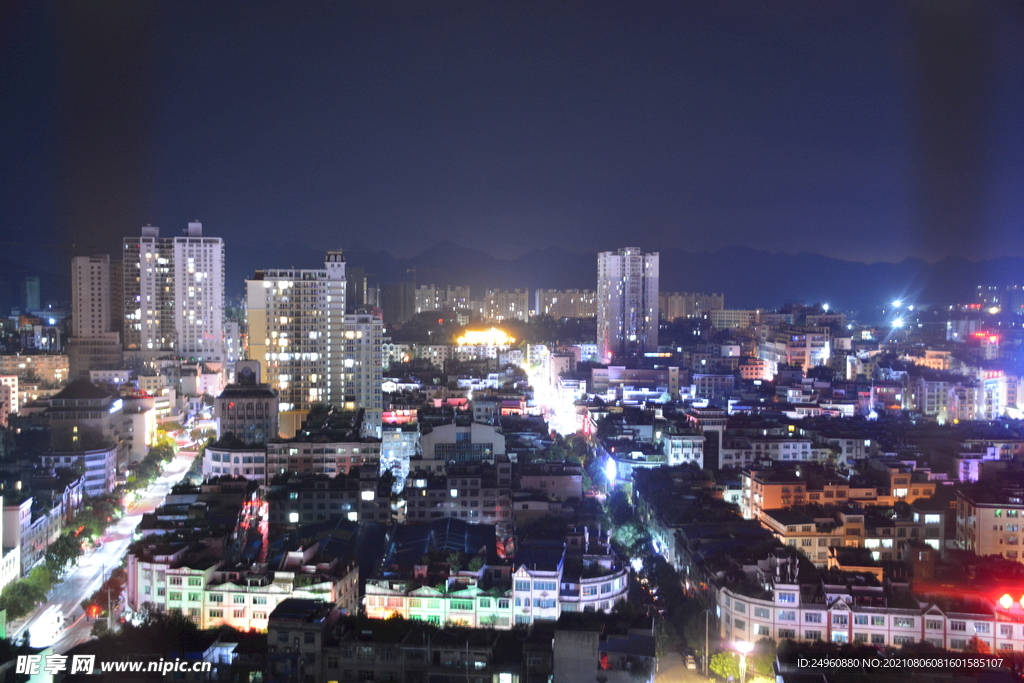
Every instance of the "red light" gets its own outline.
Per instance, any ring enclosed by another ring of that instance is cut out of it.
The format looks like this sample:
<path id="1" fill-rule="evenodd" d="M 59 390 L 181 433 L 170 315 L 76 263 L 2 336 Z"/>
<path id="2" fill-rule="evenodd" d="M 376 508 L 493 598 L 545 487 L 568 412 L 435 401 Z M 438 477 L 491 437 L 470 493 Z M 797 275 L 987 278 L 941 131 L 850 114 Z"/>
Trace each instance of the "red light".
<path id="1" fill-rule="evenodd" d="M 444 320 L 442 319 L 438 319 L 438 324 L 443 324 L 444 322 Z"/>
<path id="2" fill-rule="evenodd" d="M 235 402 L 232 401 L 228 403 L 228 408 L 229 410 L 233 410 L 235 407 Z"/>

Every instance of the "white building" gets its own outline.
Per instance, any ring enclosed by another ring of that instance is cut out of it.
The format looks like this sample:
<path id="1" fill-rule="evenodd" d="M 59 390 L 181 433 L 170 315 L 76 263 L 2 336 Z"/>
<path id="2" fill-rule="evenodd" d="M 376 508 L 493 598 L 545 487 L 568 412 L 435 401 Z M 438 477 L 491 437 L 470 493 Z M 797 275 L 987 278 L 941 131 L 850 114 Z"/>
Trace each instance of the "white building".
<path id="1" fill-rule="evenodd" d="M 629 247 L 615 252 L 603 252 L 598 255 L 597 299 L 597 333 L 600 361 L 608 363 L 617 355 L 657 351 L 659 315 L 658 302 L 659 252 L 645 253 L 638 248 Z"/>
<path id="2" fill-rule="evenodd" d="M 267 382 L 280 393 L 281 434 L 294 435 L 312 404 L 327 403 L 341 409 L 365 409 L 364 427 L 378 436 L 382 409 L 382 321 L 371 314 L 345 314 L 346 281 L 344 256 L 339 250 L 327 254 L 324 268 L 319 270 L 259 270 L 253 279 L 247 281 L 247 304 L 249 324 L 249 358 L 260 362 Z"/>
<path id="3" fill-rule="evenodd" d="M 138 352 L 147 357 L 169 353 L 199 361 L 220 362 L 224 360 L 223 316 L 224 302 L 224 244 L 221 238 L 203 237 L 201 223 L 190 222 L 183 236 L 164 238 L 159 237 L 159 228 L 149 226 L 143 227 L 141 237 L 125 237 L 123 257 L 124 279 L 125 350 Z"/>
<path id="4" fill-rule="evenodd" d="M 702 470 L 704 466 L 704 450 L 705 436 L 696 434 L 667 434 L 662 437 L 662 446 L 668 467 L 692 463 Z"/>

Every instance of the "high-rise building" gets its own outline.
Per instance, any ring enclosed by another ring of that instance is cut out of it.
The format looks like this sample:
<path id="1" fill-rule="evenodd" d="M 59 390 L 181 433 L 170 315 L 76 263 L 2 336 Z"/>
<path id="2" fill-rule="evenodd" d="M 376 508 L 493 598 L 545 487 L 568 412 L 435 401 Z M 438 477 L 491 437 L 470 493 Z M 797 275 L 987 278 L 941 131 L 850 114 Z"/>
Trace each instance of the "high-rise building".
<path id="1" fill-rule="evenodd" d="M 112 309 L 115 301 L 113 287 L 112 268 L 108 254 L 92 256 L 75 256 L 72 260 L 72 336 L 66 347 L 69 361 L 69 375 L 71 379 L 88 379 L 90 370 L 115 370 L 121 368 L 123 360 L 119 334 L 114 328 L 115 315 Z"/>
<path id="2" fill-rule="evenodd" d="M 382 323 L 378 317 L 368 314 L 346 315 L 346 276 L 344 255 L 338 251 L 328 253 L 324 268 L 319 270 L 258 270 L 253 279 L 247 281 L 247 304 L 249 331 L 249 359 L 260 361 L 267 382 L 280 393 L 280 432 L 288 436 L 294 435 L 312 406 L 321 402 L 342 409 L 365 409 L 364 426 L 378 436 L 382 408 L 381 371 Z"/>
<path id="3" fill-rule="evenodd" d="M 366 296 L 367 284 L 367 278 L 364 267 L 349 267 L 346 273 L 346 313 L 355 313 L 364 308 L 367 304 Z"/>
<path id="4" fill-rule="evenodd" d="M 72 259 L 72 337 L 93 338 L 111 332 L 112 317 L 110 312 L 111 296 L 110 260 L 108 255 L 76 256 Z"/>
<path id="5" fill-rule="evenodd" d="M 22 297 L 23 312 L 27 313 L 40 310 L 41 306 L 41 295 L 40 278 L 36 276 L 26 276 L 22 283 Z"/>
<path id="6" fill-rule="evenodd" d="M 203 236 L 202 223 L 190 222 L 183 236 L 160 238 L 158 228 L 150 226 L 143 227 L 141 236 L 124 238 L 123 266 L 125 333 L 125 349 L 155 355 L 170 353 L 180 357 L 204 361 L 221 362 L 224 358 L 223 323 L 224 299 L 224 244 L 221 238 Z"/>
<path id="7" fill-rule="evenodd" d="M 416 313 L 416 292 L 415 285 L 410 282 L 394 283 L 381 286 L 380 295 L 380 305 L 382 309 L 385 323 L 389 325 L 404 324 L 413 318 Z"/>
<path id="8" fill-rule="evenodd" d="M 603 252 L 598 254 L 597 300 L 597 339 L 599 360 L 609 362 L 616 356 L 656 351 L 658 346 L 659 309 L 658 304 L 659 252 L 644 253 L 638 248 L 628 247 L 615 252 Z"/>

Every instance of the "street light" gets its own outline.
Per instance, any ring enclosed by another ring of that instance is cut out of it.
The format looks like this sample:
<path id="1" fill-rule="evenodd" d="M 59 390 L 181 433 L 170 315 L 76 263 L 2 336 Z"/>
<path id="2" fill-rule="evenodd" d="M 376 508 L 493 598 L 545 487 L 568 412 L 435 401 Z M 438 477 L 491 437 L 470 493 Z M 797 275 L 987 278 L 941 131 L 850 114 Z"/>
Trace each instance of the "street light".
<path id="1" fill-rule="evenodd" d="M 740 683 L 745 683 L 746 672 L 747 656 L 754 648 L 754 646 L 751 642 L 741 640 L 734 643 L 734 647 L 740 654 Z"/>

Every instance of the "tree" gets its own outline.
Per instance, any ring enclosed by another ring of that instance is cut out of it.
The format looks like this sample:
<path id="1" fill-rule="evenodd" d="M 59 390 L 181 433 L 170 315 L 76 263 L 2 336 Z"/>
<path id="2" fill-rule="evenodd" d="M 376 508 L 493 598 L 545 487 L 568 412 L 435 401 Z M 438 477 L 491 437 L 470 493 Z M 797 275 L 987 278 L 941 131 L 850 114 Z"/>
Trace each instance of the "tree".
<path id="1" fill-rule="evenodd" d="M 654 631 L 656 646 L 656 656 L 660 658 L 671 652 L 677 651 L 682 644 L 682 640 L 673 625 L 663 618 L 656 618 Z"/>
<path id="2" fill-rule="evenodd" d="M 740 675 L 740 659 L 738 654 L 734 652 L 723 652 L 711 656 L 708 666 L 710 670 L 721 678 L 726 679 L 732 678 L 739 679 Z"/>
<path id="3" fill-rule="evenodd" d="M 777 655 L 777 647 L 775 641 L 768 638 L 761 638 L 755 643 L 755 647 L 748 660 L 751 669 L 759 674 L 770 676 L 774 675 L 774 670 L 773 666 Z"/>
<path id="4" fill-rule="evenodd" d="M 714 645 L 714 639 L 712 635 L 716 632 L 714 620 L 702 610 L 694 613 L 687 619 L 683 628 L 683 637 L 690 648 L 703 650 L 706 639 L 709 645 Z M 705 631 L 706 623 L 709 627 L 709 631 Z"/>
<path id="5" fill-rule="evenodd" d="M 968 642 L 964 652 L 970 653 L 987 654 L 991 653 L 991 648 L 987 643 L 976 636 L 973 636 Z"/>
<path id="6" fill-rule="evenodd" d="M 44 556 L 44 565 L 54 578 L 59 579 L 63 577 L 69 565 L 76 563 L 81 553 L 81 543 L 76 537 L 69 533 L 64 533 L 53 543 L 48 547 Z"/>

